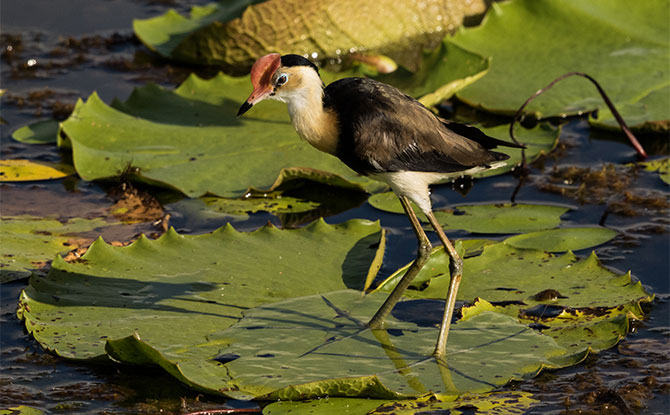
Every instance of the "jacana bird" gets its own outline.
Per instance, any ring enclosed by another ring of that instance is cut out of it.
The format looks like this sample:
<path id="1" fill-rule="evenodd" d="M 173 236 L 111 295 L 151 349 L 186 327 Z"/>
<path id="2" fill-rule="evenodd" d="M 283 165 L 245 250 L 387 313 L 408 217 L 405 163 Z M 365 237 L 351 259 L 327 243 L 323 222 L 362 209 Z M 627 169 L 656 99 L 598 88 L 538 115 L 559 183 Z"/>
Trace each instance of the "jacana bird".
<path id="1" fill-rule="evenodd" d="M 253 91 L 239 109 L 238 117 L 266 98 L 285 102 L 293 125 L 300 136 L 316 148 L 337 157 L 356 172 L 388 184 L 398 197 L 410 221 L 418 240 L 417 258 L 369 323 L 370 328 L 381 328 L 385 319 L 429 257 L 432 247 L 410 203 L 414 202 L 426 216 L 439 238 L 450 258 L 451 283 L 447 293 L 445 309 L 434 354 L 438 358 L 445 356 L 447 338 L 458 289 L 462 275 L 462 260 L 437 221 L 432 211 L 428 185 L 451 178 L 504 166 L 508 155 L 490 150 L 497 146 L 520 147 L 488 136 L 474 127 L 441 119 L 416 100 L 392 86 L 368 78 L 346 78 L 338 80 L 324 87 L 316 65 L 302 56 L 291 54 L 282 56 L 274 53 L 259 58 L 252 67 L 250 75 Z"/>

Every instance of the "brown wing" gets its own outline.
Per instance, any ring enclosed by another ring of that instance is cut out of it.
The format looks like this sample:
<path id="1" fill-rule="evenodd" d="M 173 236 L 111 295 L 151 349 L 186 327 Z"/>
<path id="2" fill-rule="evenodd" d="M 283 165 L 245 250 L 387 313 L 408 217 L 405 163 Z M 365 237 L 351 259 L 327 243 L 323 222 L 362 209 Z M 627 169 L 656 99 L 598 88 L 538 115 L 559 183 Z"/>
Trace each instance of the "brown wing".
<path id="1" fill-rule="evenodd" d="M 360 78 L 347 78 L 332 83 L 325 90 L 324 107 L 337 113 L 340 133 L 337 154 L 339 158 L 354 170 L 363 174 L 400 171 L 456 172 L 508 158 L 505 154 L 494 152 L 487 149 L 504 142 L 487 136 L 478 129 L 458 123 L 455 129 L 450 128 L 451 123 L 441 120 L 419 102 L 391 86 L 370 79 Z"/>

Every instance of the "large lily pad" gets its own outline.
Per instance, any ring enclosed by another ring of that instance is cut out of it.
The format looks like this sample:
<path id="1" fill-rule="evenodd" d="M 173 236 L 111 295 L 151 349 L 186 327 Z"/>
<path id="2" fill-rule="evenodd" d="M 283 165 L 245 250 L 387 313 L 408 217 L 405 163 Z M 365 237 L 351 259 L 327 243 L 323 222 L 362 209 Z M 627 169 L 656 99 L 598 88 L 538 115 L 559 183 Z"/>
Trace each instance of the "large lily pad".
<path id="1" fill-rule="evenodd" d="M 356 189 L 374 189 L 377 184 L 371 180 L 358 176 L 334 157 L 319 151 L 299 139 L 290 123 L 285 106 L 277 102 L 265 102 L 244 118 L 238 121 L 235 115 L 240 102 L 244 101 L 249 92 L 248 78 L 236 78 L 220 75 L 208 81 L 192 76 L 175 91 L 170 91 L 152 84 L 134 91 L 126 103 L 115 102 L 114 108 L 105 105 L 95 93 L 86 102 L 78 101 L 71 117 L 61 125 L 72 146 L 74 163 L 78 173 L 85 181 L 116 177 L 131 169 L 141 179 L 175 188 L 189 196 L 195 197 L 210 193 L 225 197 L 236 197 L 245 194 L 250 185 L 264 190 L 275 188 L 285 181 L 297 178 Z"/>
<path id="2" fill-rule="evenodd" d="M 388 55 L 408 67 L 414 69 L 423 49 L 434 47 L 446 33 L 460 26 L 464 17 L 485 12 L 485 3 L 481 0 L 431 1 L 420 3 L 409 0 L 345 0 L 333 1 L 311 0 L 270 0 L 246 9 L 239 18 L 230 20 L 248 1 L 236 1 L 231 4 L 211 5 L 192 9 L 190 18 L 185 18 L 172 11 L 156 18 L 134 21 L 134 29 L 138 37 L 151 48 L 166 56 L 190 63 L 223 65 L 239 70 L 247 70 L 257 58 L 271 52 L 292 53 L 311 56 L 322 60 L 335 59 L 354 51 Z"/>
<path id="3" fill-rule="evenodd" d="M 0 258 L 0 282 L 6 282 L 30 276 L 32 271 L 42 268 L 58 254 L 63 254 L 78 247 L 76 234 L 104 226 L 109 226 L 110 224 L 101 219 L 90 220 L 84 219 L 73 219 L 64 223 L 54 219 L 27 216 L 19 217 L 1 217 L 0 222 L 0 246 L 2 246 L 2 254 Z"/>
<path id="4" fill-rule="evenodd" d="M 384 400 L 337 398 L 327 398 L 316 400 L 285 402 L 281 401 L 270 404 L 263 409 L 263 415 L 302 415 L 306 414 L 335 415 L 385 414 L 392 413 L 396 415 L 412 415 L 424 412 L 433 413 L 447 411 L 451 415 L 465 415 L 475 409 L 477 415 L 509 415 L 522 413 L 538 401 L 532 398 L 531 393 L 518 391 L 507 391 L 473 395 L 464 395 L 455 400 L 451 397 L 431 394 L 412 400 Z"/>
<path id="5" fill-rule="evenodd" d="M 632 282 L 630 273 L 618 274 L 602 266 L 594 253 L 580 260 L 571 252 L 558 256 L 539 249 L 520 249 L 504 243 L 483 246 L 481 255 L 464 259 L 463 277 L 458 294 L 458 299 L 471 301 L 478 297 L 491 302 L 518 302 L 530 307 L 538 305 L 550 305 L 575 308 L 609 308 L 625 306 L 632 316 L 639 318 L 643 315 L 639 301 L 650 301 L 652 297 L 642 287 L 640 282 Z M 447 256 L 442 249 L 436 249 L 406 294 L 410 297 L 444 299 L 450 282 Z M 380 289 L 389 292 L 405 272 L 404 268 L 396 272 L 380 285 Z"/>
<path id="6" fill-rule="evenodd" d="M 540 334 L 515 318 L 495 312 L 483 312 L 472 318 L 452 326 L 445 360 L 439 361 L 431 356 L 436 340 L 437 328 L 423 326 L 414 321 L 403 321 L 392 317 L 387 320 L 384 330 L 370 330 L 365 323 L 386 298 L 381 292 L 362 297 L 360 292 L 348 290 L 287 300 L 246 311 L 240 323 L 210 337 L 227 344 L 220 352 L 219 364 L 228 370 L 223 380 L 228 390 L 265 400 L 294 400 L 314 398 L 320 396 L 351 396 L 393 399 L 427 394 L 431 391 L 455 395 L 467 392 L 485 392 L 497 388 L 512 379 L 522 379 L 534 376 L 544 367 L 557 367 L 554 361 L 565 361 L 566 350 L 558 345 L 551 337 Z M 573 363 L 582 359 L 584 354 L 574 355 Z"/>
<path id="7" fill-rule="evenodd" d="M 519 204 L 504 203 L 499 204 L 473 205 L 462 205 L 446 210 L 434 210 L 436 217 L 444 229 L 460 229 L 476 233 L 517 233 L 554 228 L 560 224 L 560 216 L 570 209 L 566 207 L 547 205 Z M 404 214 L 403 208 L 394 193 L 380 193 L 369 197 L 369 203 L 375 208 L 389 212 Z"/>
<path id="8" fill-rule="evenodd" d="M 670 27 L 667 21 L 670 4 L 664 0 L 650 0 L 633 6 L 626 0 L 605 1 L 597 0 L 572 1 L 568 0 L 517 0 L 493 5 L 481 26 L 461 31 L 452 40 L 457 44 L 476 53 L 494 58 L 488 76 L 457 93 L 459 98 L 474 106 L 497 113 L 511 114 L 533 93 L 563 73 L 574 71 L 586 72 L 598 80 L 616 105 L 635 104 L 652 92 L 667 86 L 670 73 L 668 62 L 670 51 Z M 544 117 L 581 113 L 604 107 L 604 103 L 594 87 L 581 78 L 567 79 L 529 105 L 528 110 Z M 643 126 L 645 122 L 659 120 L 645 117 L 635 117 L 633 127 Z M 648 109 L 649 114 L 656 113 L 656 109 Z"/>
<path id="9" fill-rule="evenodd" d="M 103 359 L 106 340 L 135 334 L 154 347 L 163 358 L 173 363 L 194 352 L 203 349 L 209 335 L 236 322 L 247 308 L 301 294 L 310 294 L 346 288 L 361 288 L 375 275 L 381 261 L 380 226 L 376 223 L 354 220 L 341 225 L 328 225 L 320 221 L 302 229 L 286 231 L 267 226 L 251 234 L 237 232 L 230 225 L 210 234 L 194 236 L 182 236 L 171 230 L 155 242 L 143 237 L 128 247 L 113 247 L 99 240 L 91 246 L 80 262 L 67 264 L 60 258 L 55 259 L 46 277 L 32 277 L 28 288 L 22 293 L 18 312 L 28 329 L 42 346 L 61 356 L 73 359 Z"/>

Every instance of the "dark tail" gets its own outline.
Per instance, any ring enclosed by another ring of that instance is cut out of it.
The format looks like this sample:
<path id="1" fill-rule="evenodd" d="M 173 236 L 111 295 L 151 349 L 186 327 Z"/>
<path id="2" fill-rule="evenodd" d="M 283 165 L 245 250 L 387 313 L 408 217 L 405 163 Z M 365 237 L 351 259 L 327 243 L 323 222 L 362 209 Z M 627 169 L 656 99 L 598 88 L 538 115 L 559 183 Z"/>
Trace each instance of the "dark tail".
<path id="1" fill-rule="evenodd" d="M 500 146 L 516 148 L 526 148 L 526 146 L 522 144 L 517 144 L 508 142 L 491 137 L 485 134 L 477 128 L 466 124 L 463 124 L 445 120 L 441 120 L 444 126 L 457 134 L 479 143 L 481 145 L 486 149 L 491 149 Z"/>

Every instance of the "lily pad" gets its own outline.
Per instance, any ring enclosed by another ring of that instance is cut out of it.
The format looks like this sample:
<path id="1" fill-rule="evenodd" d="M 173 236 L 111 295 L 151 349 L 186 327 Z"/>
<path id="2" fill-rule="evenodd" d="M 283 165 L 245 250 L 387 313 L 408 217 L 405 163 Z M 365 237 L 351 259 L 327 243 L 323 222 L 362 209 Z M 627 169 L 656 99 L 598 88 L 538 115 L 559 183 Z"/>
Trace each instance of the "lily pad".
<path id="1" fill-rule="evenodd" d="M 172 11 L 156 18 L 134 21 L 134 29 L 138 37 L 151 48 L 162 54 L 188 63 L 214 65 L 223 65 L 239 72 L 247 70 L 257 58 L 272 52 L 301 54 L 322 60 L 339 59 L 352 52 L 363 51 L 367 53 L 387 55 L 408 68 L 416 69 L 422 50 L 432 48 L 449 32 L 460 26 L 464 17 L 484 13 L 486 4 L 481 0 L 433 1 L 420 4 L 410 0 L 346 0 L 324 2 L 319 0 L 300 1 L 286 0 L 270 0 L 247 8 L 239 18 L 231 19 L 247 1 L 238 1 L 231 4 L 211 5 L 192 9 L 190 18 L 185 18 Z"/>
<path id="2" fill-rule="evenodd" d="M 550 252 L 565 252 L 571 250 L 579 250 L 594 247 L 602 244 L 614 238 L 618 233 L 611 229 L 600 227 L 576 227 L 570 228 L 553 229 L 537 232 L 533 232 L 517 235 L 507 238 L 504 242 L 509 245 L 519 248 L 534 249 L 539 249 Z"/>
<path id="3" fill-rule="evenodd" d="M 4 409 L 0 409 L 0 415 L 42 415 L 45 413 L 38 409 L 31 407 L 23 405 L 19 405 L 17 406 L 11 407 Z"/>
<path id="4" fill-rule="evenodd" d="M 438 210 L 434 211 L 436 217 L 444 229 L 460 229 L 475 233 L 517 233 L 554 228 L 560 224 L 560 216 L 569 210 L 569 208 L 558 206 L 545 205 L 501 203 L 499 204 L 475 205 L 466 205 L 456 206 L 447 210 Z M 392 192 L 372 195 L 368 201 L 373 206 L 378 209 L 395 213 L 405 213 L 396 196 Z"/>
<path id="5" fill-rule="evenodd" d="M 655 160 L 644 162 L 639 162 L 638 165 L 642 166 L 645 170 L 650 171 L 657 171 L 660 179 L 667 184 L 670 184 L 670 158 L 664 158 L 662 159 Z"/>
<path id="6" fill-rule="evenodd" d="M 207 81 L 192 76 L 173 92 L 151 84 L 135 90 L 127 102 L 114 102 L 114 108 L 105 105 L 95 93 L 85 102 L 79 101 L 69 119 L 62 123 L 62 128 L 72 146 L 74 164 L 81 177 L 86 180 L 94 180 L 117 177 L 130 168 L 139 179 L 174 188 L 193 198 L 209 193 L 224 197 L 238 197 L 246 193 L 249 186 L 261 189 L 274 189 L 287 180 L 303 179 L 359 190 L 372 190 L 381 186 L 374 181 L 357 175 L 333 156 L 320 152 L 298 138 L 289 121 L 285 106 L 277 102 L 264 103 L 247 117 L 238 121 L 235 115 L 240 102 L 244 101 L 249 91 L 248 78 L 236 78 L 220 75 Z"/>
<path id="7" fill-rule="evenodd" d="M 92 230 L 99 227 L 111 225 L 101 219 L 90 220 L 84 219 L 72 219 L 65 223 L 52 219 L 27 216 L 0 218 L 0 245 L 3 251 L 0 257 L 0 282 L 6 282 L 30 276 L 32 271 L 42 268 L 58 254 L 63 254 L 78 247 L 76 234 Z"/>
<path id="8" fill-rule="evenodd" d="M 11 182 L 30 181 L 49 180 L 58 179 L 69 176 L 75 173 L 75 169 L 71 165 L 62 163 L 55 163 L 43 161 L 36 161 L 19 159 L 13 160 L 0 160 L 0 182 Z"/>
<path id="9" fill-rule="evenodd" d="M 513 304 L 494 305 L 485 300 L 477 298 L 472 305 L 462 307 L 461 311 L 462 319 L 466 320 L 482 312 L 491 311 L 502 313 L 510 316 L 517 317 L 520 322 L 530 325 L 543 334 L 550 336 L 560 345 L 573 353 L 579 353 L 598 352 L 612 347 L 625 337 L 629 328 L 627 311 L 624 307 L 605 309 L 581 309 L 563 308 L 549 304 L 543 306 L 527 307 L 523 305 Z"/>
<path id="10" fill-rule="evenodd" d="M 366 281 L 374 278 L 381 262 L 382 234 L 378 223 L 354 220 L 341 225 L 327 225 L 322 220 L 298 230 L 280 230 L 270 226 L 249 234 L 238 232 L 229 225 L 207 235 L 183 236 L 171 230 L 156 241 L 143 237 L 128 247 L 113 247 L 98 239 L 78 263 L 67 263 L 58 257 L 45 277 L 33 277 L 21 296 L 18 314 L 25 322 L 27 329 L 43 347 L 61 356 L 72 359 L 107 359 L 104 348 L 107 340 L 135 334 L 157 351 L 166 367 L 182 362 L 176 371 L 202 371 L 198 364 L 210 365 L 200 356 L 189 364 L 188 357 L 207 348 L 209 335 L 235 323 L 247 308 L 297 295 L 310 294 L 346 288 L 364 288 Z M 126 356 L 126 361 L 139 364 L 148 358 L 139 356 Z"/>
<path id="11" fill-rule="evenodd" d="M 12 138 L 17 141 L 30 144 L 49 144 L 56 143 L 59 125 L 58 121 L 50 119 L 36 122 L 18 129 L 12 133 Z"/>
<path id="12" fill-rule="evenodd" d="M 263 409 L 263 415 L 283 415 L 287 414 L 296 415 L 309 414 L 330 415 L 349 414 L 353 415 L 366 414 L 383 414 L 412 415 L 419 412 L 447 411 L 452 415 L 464 415 L 475 409 L 477 415 L 509 415 L 523 413 L 538 401 L 532 398 L 532 393 L 518 391 L 507 391 L 473 395 L 464 395 L 455 400 L 451 397 L 431 394 L 412 400 L 384 400 L 337 398 L 328 398 L 311 401 L 277 402 L 270 404 Z"/>
<path id="13" fill-rule="evenodd" d="M 519 249 L 504 243 L 483 246 L 482 254 L 464 259 L 463 277 L 458 293 L 458 300 L 473 301 L 476 297 L 492 302 L 519 302 L 529 307 L 549 304 L 557 306 L 575 308 L 604 308 L 625 307 L 631 316 L 638 318 L 644 315 L 638 303 L 651 301 L 653 297 L 643 289 L 640 282 L 632 282 L 630 273 L 617 274 L 601 265 L 595 253 L 580 260 L 571 252 L 558 256 L 539 249 Z M 406 292 L 408 297 L 419 298 L 444 299 L 450 282 L 448 257 L 442 249 L 435 249 L 426 265 Z M 390 291 L 404 274 L 407 266 L 397 271 L 379 286 L 379 290 Z M 542 294 L 556 291 L 556 298 L 546 299 Z"/>
<path id="14" fill-rule="evenodd" d="M 238 324 L 213 336 L 230 344 L 221 350 L 221 356 L 233 353 L 239 357 L 222 365 L 228 370 L 227 384 L 237 391 L 264 399 L 298 400 L 324 396 L 351 396 L 393 399 L 421 395 L 433 390 L 455 395 L 465 392 L 487 392 L 511 380 L 534 376 L 544 366 L 552 366 L 551 357 L 561 355 L 563 351 L 551 338 L 541 335 L 510 317 L 497 313 L 482 313 L 477 318 L 452 326 L 445 362 L 438 363 L 431 355 L 435 344 L 437 330 L 433 327 L 421 327 L 415 323 L 388 318 L 385 330 L 369 330 L 365 324 L 387 296 L 378 293 L 364 297 L 357 291 L 340 291 L 327 294 L 293 299 L 249 310 Z M 505 359 L 492 357 L 506 355 Z"/>
<path id="15" fill-rule="evenodd" d="M 454 43 L 483 56 L 492 56 L 492 66 L 487 76 L 459 92 L 458 98 L 476 107 L 496 113 L 513 114 L 523 101 L 558 76 L 571 71 L 585 72 L 598 80 L 616 105 L 634 104 L 652 92 L 667 87 L 670 70 L 667 64 L 670 53 L 670 26 L 666 23 L 670 5 L 664 0 L 651 0 L 632 7 L 627 0 L 606 1 L 586 0 L 582 1 L 558 0 L 550 1 L 516 0 L 502 3 L 494 3 L 481 26 L 460 31 L 453 39 Z M 582 79 L 570 78 L 530 104 L 528 110 L 540 117 L 545 117 L 578 114 L 606 107 L 595 88 Z M 631 127 L 641 127 L 645 122 L 657 120 L 637 118 Z M 656 114 L 656 109 L 649 109 L 650 114 Z"/>
<path id="16" fill-rule="evenodd" d="M 639 131 L 643 133 L 657 133 L 666 134 L 670 127 L 670 85 L 654 90 L 648 94 L 632 103 L 626 103 L 617 109 L 627 123 L 634 126 Z M 608 108 L 599 111 L 596 119 L 593 115 L 589 119 L 591 124 L 600 128 L 619 131 L 620 127 L 618 123 Z"/>
<path id="17" fill-rule="evenodd" d="M 227 371 L 223 380 L 234 392 L 265 400 L 289 400 L 312 399 L 318 396 L 344 396 L 395 399 L 423 395 L 431 391 L 454 395 L 470 392 L 477 393 L 490 391 L 514 379 L 526 379 L 534 376 L 544 367 L 555 367 L 554 358 L 564 357 L 565 351 L 551 337 L 542 335 L 513 318 L 500 313 L 486 312 L 452 326 L 445 360 L 437 361 L 432 355 L 438 329 L 392 318 L 387 319 L 384 330 L 370 330 L 365 323 L 385 299 L 386 295 L 379 293 L 362 296 L 360 292 L 348 290 L 287 300 L 246 311 L 239 323 L 210 337 L 229 344 L 222 348 L 219 357 L 228 360 L 220 363 Z M 580 354 L 573 363 L 582 359 Z"/>

